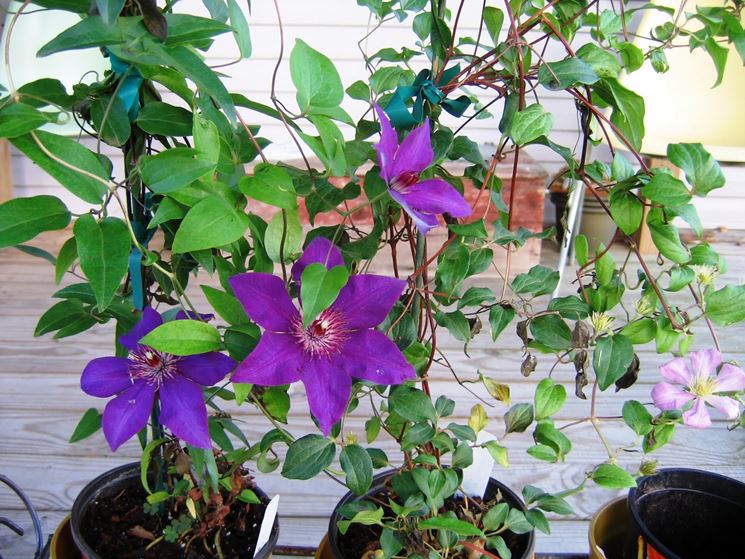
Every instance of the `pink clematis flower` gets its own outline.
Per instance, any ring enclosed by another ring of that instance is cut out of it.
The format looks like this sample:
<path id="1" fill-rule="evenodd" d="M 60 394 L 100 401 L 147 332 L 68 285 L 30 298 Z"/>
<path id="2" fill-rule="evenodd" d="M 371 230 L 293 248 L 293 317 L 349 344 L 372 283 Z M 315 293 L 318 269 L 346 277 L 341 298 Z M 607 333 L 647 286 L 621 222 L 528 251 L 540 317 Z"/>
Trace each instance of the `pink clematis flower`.
<path id="1" fill-rule="evenodd" d="M 740 404 L 736 399 L 721 394 L 745 389 L 745 371 L 728 363 L 722 364 L 721 354 L 717 350 L 709 349 L 690 353 L 690 366 L 683 358 L 677 358 L 659 368 L 662 375 L 668 382 L 657 383 L 651 392 L 654 404 L 663 411 L 682 408 L 692 402 L 692 407 L 683 413 L 683 420 L 686 425 L 697 428 L 708 428 L 712 423 L 706 404 L 710 404 L 732 421 L 740 415 Z M 721 364 L 721 369 L 717 376 L 716 372 Z M 673 384 L 683 385 L 681 389 Z"/>

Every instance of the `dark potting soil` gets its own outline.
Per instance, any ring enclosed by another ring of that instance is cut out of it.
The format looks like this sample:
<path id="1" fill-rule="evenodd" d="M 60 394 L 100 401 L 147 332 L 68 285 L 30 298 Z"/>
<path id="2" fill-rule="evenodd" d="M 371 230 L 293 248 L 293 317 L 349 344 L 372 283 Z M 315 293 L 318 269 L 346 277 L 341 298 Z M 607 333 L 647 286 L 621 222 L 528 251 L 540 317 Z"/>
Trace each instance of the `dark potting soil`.
<path id="1" fill-rule="evenodd" d="M 162 540 L 150 549 L 146 549 L 152 541 L 151 535 L 157 538 L 171 519 L 165 516 L 146 514 L 143 509 L 147 494 L 137 478 L 130 485 L 116 495 L 92 502 L 82 521 L 81 532 L 86 542 L 104 559 L 206 559 L 218 556 L 214 547 L 214 532 L 204 541 L 195 540 L 187 551 L 183 545 Z M 220 539 L 220 546 L 224 557 L 231 559 L 251 559 L 253 555 L 266 504 L 235 504 L 225 518 Z"/>

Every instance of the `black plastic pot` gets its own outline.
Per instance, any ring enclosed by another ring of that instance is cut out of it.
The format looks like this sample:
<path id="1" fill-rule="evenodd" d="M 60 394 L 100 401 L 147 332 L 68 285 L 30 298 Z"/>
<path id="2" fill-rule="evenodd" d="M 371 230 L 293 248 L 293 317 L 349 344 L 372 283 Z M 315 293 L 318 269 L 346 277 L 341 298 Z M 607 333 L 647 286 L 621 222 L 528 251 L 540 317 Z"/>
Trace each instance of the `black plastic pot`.
<path id="1" fill-rule="evenodd" d="M 632 526 L 627 548 L 627 557 L 657 559 L 727 559 L 745 556 L 741 537 L 745 521 L 745 483 L 717 474 L 693 469 L 662 469 L 657 474 L 641 478 L 637 487 L 630 490 L 628 499 L 632 522 Z M 645 548 L 642 555 L 637 555 L 640 546 Z"/>
<path id="2" fill-rule="evenodd" d="M 72 538 L 82 554 L 83 559 L 113 559 L 109 557 L 104 558 L 95 552 L 85 540 L 81 532 L 81 528 L 88 506 L 93 502 L 100 499 L 105 499 L 116 495 L 126 488 L 131 487 L 133 483 L 140 484 L 140 464 L 136 462 L 123 465 L 104 473 L 87 484 L 82 490 L 73 504 L 70 523 Z M 256 559 L 269 559 L 279 537 L 279 526 L 278 519 L 276 517 L 269 542 L 255 555 Z M 264 501 L 268 501 L 267 495 L 257 487 L 252 490 Z"/>
<path id="3" fill-rule="evenodd" d="M 359 500 L 368 499 L 373 496 L 383 493 L 389 488 L 388 481 L 398 470 L 389 470 L 375 476 L 370 489 L 364 496 L 359 496 L 351 492 L 347 493 L 337 504 L 330 518 L 328 533 L 328 546 L 331 556 L 335 559 L 350 559 L 342 555 L 339 545 L 340 534 L 336 528 L 337 522 L 342 519 L 339 513 L 340 509 L 347 504 Z M 485 500 L 495 498 L 497 491 L 501 492 L 503 500 L 513 507 L 517 506 L 524 511 L 527 510 L 523 502 L 517 494 L 494 478 L 490 478 L 484 497 Z M 521 554 L 513 551 L 512 559 L 529 559 L 534 558 L 535 532 L 531 531 L 518 537 L 523 538 L 524 549 Z M 317 555 L 317 557 L 326 557 L 326 555 Z"/>

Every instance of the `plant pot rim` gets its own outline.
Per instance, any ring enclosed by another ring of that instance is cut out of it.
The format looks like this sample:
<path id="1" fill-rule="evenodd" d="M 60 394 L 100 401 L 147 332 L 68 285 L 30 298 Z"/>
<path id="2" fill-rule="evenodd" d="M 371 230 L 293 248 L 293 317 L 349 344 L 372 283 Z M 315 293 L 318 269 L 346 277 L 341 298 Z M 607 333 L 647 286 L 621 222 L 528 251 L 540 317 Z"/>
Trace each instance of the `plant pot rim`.
<path id="1" fill-rule="evenodd" d="M 96 559 L 100 557 L 84 540 L 80 531 L 80 526 L 87 504 L 100 495 L 110 485 L 128 478 L 134 475 L 139 479 L 140 475 L 140 462 L 131 462 L 116 467 L 101 474 L 85 485 L 74 501 L 70 517 L 70 527 L 73 540 L 78 549 L 90 559 Z M 254 559 L 266 559 L 270 557 L 279 537 L 279 515 L 275 519 L 269 541 L 255 554 Z M 267 494 L 257 486 L 252 490 L 261 498 L 268 499 Z"/>

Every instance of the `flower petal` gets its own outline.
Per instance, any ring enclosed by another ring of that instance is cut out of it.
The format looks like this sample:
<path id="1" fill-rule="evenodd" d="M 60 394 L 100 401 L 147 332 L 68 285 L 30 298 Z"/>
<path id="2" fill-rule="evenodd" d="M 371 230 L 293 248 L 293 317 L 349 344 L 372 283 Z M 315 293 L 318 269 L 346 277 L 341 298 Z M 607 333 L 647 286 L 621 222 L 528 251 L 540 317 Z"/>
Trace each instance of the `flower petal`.
<path id="1" fill-rule="evenodd" d="M 695 399 L 693 407 L 689 410 L 683 413 L 683 421 L 685 425 L 696 428 L 708 428 L 711 424 L 711 419 L 707 408 L 704 401 L 699 398 Z"/>
<path id="2" fill-rule="evenodd" d="M 207 412 L 202 387 L 186 378 L 177 376 L 163 381 L 159 393 L 161 405 L 160 414 L 160 421 L 167 427 L 179 438 L 193 446 L 204 449 L 211 449 L 211 441 L 208 428 Z"/>
<path id="3" fill-rule="evenodd" d="M 694 398 L 692 394 L 666 382 L 661 382 L 654 386 L 651 393 L 655 406 L 664 411 L 682 408 L 688 402 Z"/>
<path id="4" fill-rule="evenodd" d="M 436 215 L 424 213 L 411 208 L 402 194 L 392 189 L 389 189 L 389 193 L 393 199 L 397 202 L 412 219 L 415 225 L 422 234 L 426 235 L 430 229 L 438 226 L 439 222 Z"/>
<path id="5" fill-rule="evenodd" d="M 472 208 L 455 188 L 444 180 L 436 178 L 419 182 L 411 187 L 402 195 L 408 205 L 414 209 L 433 214 L 447 213 L 456 218 L 471 216 Z"/>
<path id="6" fill-rule="evenodd" d="M 143 310 L 140 321 L 126 334 L 119 337 L 119 343 L 124 347 L 130 351 L 137 351 L 139 340 L 163 323 L 161 315 L 156 311 L 148 307 Z"/>
<path id="7" fill-rule="evenodd" d="M 129 362 L 126 358 L 114 357 L 103 357 L 94 359 L 87 364 L 81 376 L 80 384 L 83 391 L 87 394 L 98 397 L 109 397 L 119 393 L 132 386 L 132 382 L 129 373 Z"/>
<path id="8" fill-rule="evenodd" d="M 720 392 L 739 391 L 745 389 L 745 371 L 735 366 L 725 362 L 715 380 L 715 385 L 714 392 Z"/>
<path id="9" fill-rule="evenodd" d="M 291 335 L 266 332 L 262 335 L 258 344 L 248 356 L 239 365 L 231 378 L 232 382 L 239 382 L 257 384 L 261 386 L 275 386 L 287 384 L 300 380 L 299 370 L 305 359 L 304 353 Z"/>
<path id="10" fill-rule="evenodd" d="M 386 317 L 406 286 L 406 281 L 387 276 L 382 276 L 369 274 L 351 275 L 346 285 L 341 290 L 337 298 L 330 308 L 343 314 L 346 328 L 352 329 L 371 328 L 381 323 Z"/>
<path id="11" fill-rule="evenodd" d="M 689 356 L 691 363 L 691 369 L 694 375 L 701 378 L 706 378 L 715 374 L 722 361 L 720 352 L 715 349 L 706 349 L 702 350 L 691 352 Z"/>
<path id="12" fill-rule="evenodd" d="M 329 240 L 324 237 L 319 236 L 312 240 L 305 249 L 300 257 L 294 264 L 291 271 L 293 280 L 299 283 L 303 271 L 310 263 L 323 263 L 329 270 L 335 266 L 344 265 L 344 261 L 340 250 Z"/>
<path id="13" fill-rule="evenodd" d="M 234 369 L 237 362 L 228 356 L 218 352 L 210 352 L 208 353 L 186 356 L 179 360 L 177 365 L 180 373 L 187 378 L 204 386 L 211 386 L 224 379 L 226 375 Z"/>
<path id="14" fill-rule="evenodd" d="M 390 172 L 392 167 L 394 157 L 398 147 L 398 140 L 397 135 L 384 111 L 380 107 L 376 102 L 374 107 L 379 119 L 381 128 L 381 141 L 373 146 L 378 153 L 378 159 L 381 178 L 388 183 L 393 177 Z"/>
<path id="15" fill-rule="evenodd" d="M 351 379 L 348 374 L 342 371 L 334 359 L 315 359 L 306 361 L 302 373 L 302 377 L 311 411 L 318 421 L 320 428 L 324 435 L 328 435 L 333 425 L 341 419 L 346 410 L 351 393 Z"/>
<path id="16" fill-rule="evenodd" d="M 686 360 L 680 358 L 676 358 L 665 364 L 660 367 L 660 372 L 663 378 L 671 382 L 680 384 L 688 387 L 693 381 L 693 376 Z"/>
<path id="17" fill-rule="evenodd" d="M 268 273 L 245 273 L 231 277 L 229 281 L 236 296 L 244 307 L 250 318 L 266 330 L 277 332 L 285 332 L 289 330 L 292 318 L 298 313 L 290 298 L 285 285 L 281 278 Z"/>
<path id="18" fill-rule="evenodd" d="M 424 123 L 411 131 L 403 140 L 397 150 L 393 160 L 393 164 L 390 170 L 390 179 L 393 180 L 406 172 L 418 174 L 425 169 L 430 166 L 434 158 L 434 153 L 431 142 L 430 129 L 430 124 L 427 118 Z"/>
<path id="19" fill-rule="evenodd" d="M 705 401 L 710 404 L 718 410 L 730 420 L 736 419 L 740 414 L 740 404 L 733 398 L 721 396 L 708 396 Z"/>
<path id="20" fill-rule="evenodd" d="M 121 445 L 142 429 L 146 425 L 152 409 L 155 395 L 155 387 L 146 382 L 139 380 L 107 404 L 103 413 L 102 424 L 104 435 L 112 451 L 116 451 Z"/>
<path id="21" fill-rule="evenodd" d="M 380 331 L 365 329 L 353 333 L 346 342 L 341 355 L 337 359 L 343 359 L 342 367 L 350 376 L 378 384 L 392 385 L 399 384 L 404 381 L 414 379 L 416 375 L 414 368 L 408 362 L 393 341 Z"/>

